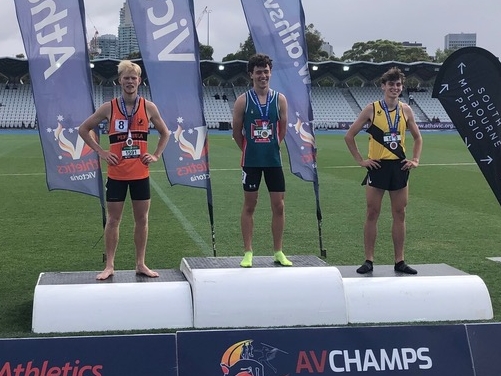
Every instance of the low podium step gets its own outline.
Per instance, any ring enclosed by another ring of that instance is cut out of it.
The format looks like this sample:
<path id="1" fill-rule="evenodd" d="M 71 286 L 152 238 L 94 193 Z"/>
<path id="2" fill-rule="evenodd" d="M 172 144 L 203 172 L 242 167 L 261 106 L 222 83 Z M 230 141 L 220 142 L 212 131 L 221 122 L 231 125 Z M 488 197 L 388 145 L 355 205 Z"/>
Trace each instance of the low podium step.
<path id="1" fill-rule="evenodd" d="M 374 271 L 363 275 L 356 273 L 356 267 L 350 266 L 339 266 L 343 278 L 347 302 L 348 318 L 350 323 L 379 323 L 424 322 L 478 320 L 488 320 L 493 318 L 493 311 L 490 296 L 486 286 L 482 279 L 475 275 L 471 275 L 445 264 L 422 264 L 412 266 L 418 270 L 418 275 L 411 275 L 395 272 L 392 265 L 374 265 Z"/>
<path id="2" fill-rule="evenodd" d="M 179 270 L 158 270 L 159 278 L 152 278 L 136 275 L 134 271 L 115 271 L 115 275 L 101 282 L 95 279 L 97 272 L 57 272 L 41 273 L 35 288 L 33 309 L 32 328 L 34 333 L 130 330 L 176 328 L 184 328 L 193 327 L 192 302 L 190 285 Z"/>

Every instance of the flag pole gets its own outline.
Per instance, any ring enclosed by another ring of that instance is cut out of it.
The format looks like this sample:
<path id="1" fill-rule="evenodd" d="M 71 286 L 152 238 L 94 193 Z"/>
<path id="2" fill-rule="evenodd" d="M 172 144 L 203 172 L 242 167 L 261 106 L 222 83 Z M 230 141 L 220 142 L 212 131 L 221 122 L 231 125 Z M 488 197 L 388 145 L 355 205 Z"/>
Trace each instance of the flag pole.
<path id="1" fill-rule="evenodd" d="M 316 211 L 317 221 L 318 231 L 319 241 L 320 255 L 323 259 L 327 257 L 327 253 L 326 248 L 325 250 L 323 246 L 322 229 L 322 214 L 320 204 L 319 195 L 319 191 L 318 176 L 319 175 L 315 174 L 313 184 L 315 194 L 316 204 Z"/>
<path id="2" fill-rule="evenodd" d="M 211 238 L 212 242 L 213 256 L 216 257 L 215 235 L 214 218 L 213 211 L 212 194 L 211 183 L 209 179 L 206 190 L 207 196 L 208 210 L 210 223 L 211 231 Z"/>

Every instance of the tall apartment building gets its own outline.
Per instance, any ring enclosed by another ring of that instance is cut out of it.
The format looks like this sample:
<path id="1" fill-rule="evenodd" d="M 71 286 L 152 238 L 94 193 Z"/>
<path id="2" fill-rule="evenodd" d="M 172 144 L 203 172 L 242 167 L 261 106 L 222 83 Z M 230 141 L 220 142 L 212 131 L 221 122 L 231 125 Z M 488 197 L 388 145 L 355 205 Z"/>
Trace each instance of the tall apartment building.
<path id="1" fill-rule="evenodd" d="M 118 55 L 120 59 L 126 58 L 130 54 L 135 52 L 139 52 L 139 48 L 132 20 L 130 9 L 127 0 L 123 5 L 123 6 L 120 10 L 120 16 L 118 30 Z"/>
<path id="2" fill-rule="evenodd" d="M 116 59 L 119 57 L 118 46 L 118 39 L 116 35 L 110 34 L 105 34 L 98 37 L 97 41 L 99 52 L 96 58 L 101 59 Z"/>
<path id="3" fill-rule="evenodd" d="M 454 33 L 452 34 L 447 34 L 445 37 L 444 46 L 444 50 L 450 49 L 454 50 L 465 47 L 476 47 L 476 33 Z"/>

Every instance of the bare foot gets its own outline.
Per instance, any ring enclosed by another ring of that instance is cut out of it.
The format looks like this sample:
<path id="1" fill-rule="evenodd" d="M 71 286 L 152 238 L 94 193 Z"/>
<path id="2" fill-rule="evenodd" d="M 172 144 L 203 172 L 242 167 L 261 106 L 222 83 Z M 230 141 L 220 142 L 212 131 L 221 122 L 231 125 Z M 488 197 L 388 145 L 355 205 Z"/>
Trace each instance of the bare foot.
<path id="1" fill-rule="evenodd" d="M 115 275 L 114 274 L 114 269 L 112 268 L 105 268 L 104 271 L 97 275 L 96 279 L 99 280 L 105 280 L 111 276 Z"/>
<path id="2" fill-rule="evenodd" d="M 159 277 L 159 274 L 157 272 L 153 271 L 146 266 L 147 265 L 143 265 L 141 266 L 137 266 L 136 269 L 136 274 L 139 275 L 143 275 L 148 277 L 153 278 Z"/>

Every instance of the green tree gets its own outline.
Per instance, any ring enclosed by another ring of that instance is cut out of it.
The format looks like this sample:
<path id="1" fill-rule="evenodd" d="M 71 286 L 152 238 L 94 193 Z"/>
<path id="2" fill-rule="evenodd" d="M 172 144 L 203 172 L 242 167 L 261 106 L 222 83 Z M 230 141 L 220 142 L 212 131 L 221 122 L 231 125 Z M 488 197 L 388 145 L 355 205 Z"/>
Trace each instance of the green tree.
<path id="1" fill-rule="evenodd" d="M 129 54 L 126 58 L 127 60 L 140 59 L 141 57 L 141 53 L 139 52 L 133 52 Z"/>
<path id="2" fill-rule="evenodd" d="M 224 57 L 223 57 L 222 61 L 243 60 L 245 61 L 249 59 L 249 57 L 256 53 L 256 51 L 253 40 L 252 39 L 250 33 L 249 35 L 245 42 L 241 43 L 240 42 L 240 47 L 238 51 L 235 53 L 231 53 Z"/>
<path id="3" fill-rule="evenodd" d="M 305 36 L 308 52 L 308 61 L 315 61 L 336 60 L 335 55 L 329 56 L 327 52 L 321 50 L 322 46 L 325 42 L 319 31 L 315 29 L 313 24 L 309 24 L 305 30 Z M 240 44 L 239 50 L 235 53 L 231 53 L 223 57 L 222 61 L 242 60 L 246 61 L 251 56 L 256 53 L 256 50 L 250 34 L 245 42 Z"/>
<path id="4" fill-rule="evenodd" d="M 437 49 L 435 53 L 435 62 L 439 63 L 443 63 L 456 49 L 448 49 L 440 50 L 442 49 Z"/>
<path id="5" fill-rule="evenodd" d="M 322 51 L 321 48 L 325 42 L 321 35 L 319 31 L 315 29 L 313 24 L 309 24 L 306 29 L 305 37 L 308 50 L 308 61 L 314 61 L 316 62 L 329 60 L 329 55 L 326 51 Z"/>
<path id="6" fill-rule="evenodd" d="M 426 51 L 419 47 L 403 47 L 399 54 L 397 61 L 409 63 L 419 61 L 430 61 L 432 60 L 428 54 L 427 55 Z"/>
<path id="7" fill-rule="evenodd" d="M 214 60 L 212 56 L 214 52 L 214 50 L 212 46 L 207 45 L 199 44 L 199 50 L 200 60 Z"/>
<path id="8" fill-rule="evenodd" d="M 343 61 L 369 61 L 373 62 L 398 61 L 404 62 L 425 61 L 430 61 L 431 59 L 422 48 L 414 47 L 405 47 L 399 42 L 379 39 L 375 41 L 358 42 L 353 45 L 351 50 L 345 51 L 341 59 Z"/>

